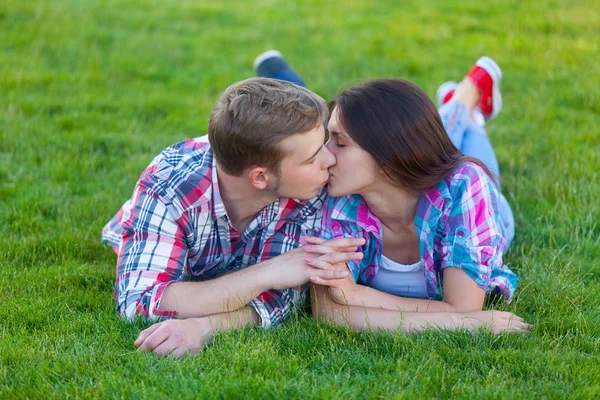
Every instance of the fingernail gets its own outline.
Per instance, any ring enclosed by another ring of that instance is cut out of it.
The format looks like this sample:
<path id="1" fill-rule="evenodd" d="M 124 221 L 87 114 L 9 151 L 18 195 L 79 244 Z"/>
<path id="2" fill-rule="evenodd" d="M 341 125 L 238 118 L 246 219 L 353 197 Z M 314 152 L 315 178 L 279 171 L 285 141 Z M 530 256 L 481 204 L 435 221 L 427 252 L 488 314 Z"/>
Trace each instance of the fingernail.
<path id="1" fill-rule="evenodd" d="M 310 258 L 306 258 L 305 261 L 306 263 L 310 263 L 314 260 Z"/>

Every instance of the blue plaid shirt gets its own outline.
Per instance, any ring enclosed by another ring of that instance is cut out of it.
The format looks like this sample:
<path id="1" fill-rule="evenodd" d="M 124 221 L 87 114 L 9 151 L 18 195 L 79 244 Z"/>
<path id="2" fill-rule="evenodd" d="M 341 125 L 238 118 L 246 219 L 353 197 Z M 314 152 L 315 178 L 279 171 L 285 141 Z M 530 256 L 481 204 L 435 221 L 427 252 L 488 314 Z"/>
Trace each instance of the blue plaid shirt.
<path id="1" fill-rule="evenodd" d="M 518 281 L 516 276 L 503 262 L 504 239 L 503 224 L 497 211 L 498 190 L 482 168 L 475 164 L 468 162 L 462 164 L 434 188 L 424 193 L 420 197 L 414 222 L 420 242 L 420 254 L 425 270 L 424 277 L 429 299 L 442 300 L 442 270 L 449 267 L 463 269 L 484 291 L 498 293 L 510 301 Z M 365 201 L 358 194 L 337 198 L 327 198 L 320 236 L 326 239 L 345 237 L 365 237 L 366 243 L 362 249 L 365 257 L 359 262 L 348 262 L 355 281 L 368 286 L 381 265 L 383 243 L 381 222 L 369 209 Z"/>

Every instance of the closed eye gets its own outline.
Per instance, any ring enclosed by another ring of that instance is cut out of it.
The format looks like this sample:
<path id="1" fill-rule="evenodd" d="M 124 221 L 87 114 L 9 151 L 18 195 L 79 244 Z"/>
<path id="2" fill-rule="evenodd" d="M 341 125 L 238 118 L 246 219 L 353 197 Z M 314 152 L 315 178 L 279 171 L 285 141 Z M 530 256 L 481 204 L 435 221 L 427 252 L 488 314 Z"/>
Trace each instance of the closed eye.
<path id="1" fill-rule="evenodd" d="M 334 141 L 336 147 L 341 148 L 346 147 L 346 145 L 341 143 L 340 142 L 340 134 L 337 132 L 333 131 L 332 130 L 330 138 Z"/>

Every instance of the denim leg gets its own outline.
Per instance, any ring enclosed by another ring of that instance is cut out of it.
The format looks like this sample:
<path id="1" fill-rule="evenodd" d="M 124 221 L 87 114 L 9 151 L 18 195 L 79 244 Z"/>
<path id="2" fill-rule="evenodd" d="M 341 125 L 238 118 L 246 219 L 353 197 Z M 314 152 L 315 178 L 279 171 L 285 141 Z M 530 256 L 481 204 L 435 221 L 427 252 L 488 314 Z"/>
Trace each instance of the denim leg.
<path id="1" fill-rule="evenodd" d="M 450 138 L 454 144 L 463 154 L 477 158 L 483 162 L 495 176 L 500 176 L 499 165 L 493 148 L 485 130 L 474 123 L 471 119 L 467 107 L 461 103 L 456 101 L 452 101 L 440 107 L 439 112 L 444 126 Z"/>
<path id="2" fill-rule="evenodd" d="M 483 162 L 494 175 L 499 179 L 500 173 L 498 161 L 485 129 L 475 124 L 471 119 L 467 107 L 461 103 L 456 101 L 452 101 L 440 107 L 439 112 L 444 126 L 450 138 L 455 145 L 463 154 L 477 158 Z M 500 191 L 500 184 L 498 181 L 498 208 L 500 228 L 505 240 L 505 252 L 515 236 L 514 216 L 507 200 Z"/>
<path id="3" fill-rule="evenodd" d="M 471 123 L 464 132 L 463 141 L 460 150 L 466 155 L 478 158 L 487 166 L 489 170 L 499 178 L 500 177 L 500 173 L 498 161 L 490 141 L 484 128 L 472 123 Z"/>
<path id="4" fill-rule="evenodd" d="M 288 81 L 303 87 L 306 87 L 305 83 L 299 75 L 293 70 L 290 67 L 284 59 L 277 57 L 272 57 L 263 61 L 257 68 L 257 76 L 262 77 L 281 80 Z"/>
<path id="5" fill-rule="evenodd" d="M 498 212 L 500 217 L 499 222 L 501 225 L 503 236 L 505 240 L 504 251 L 506 252 L 509 248 L 514 238 L 515 234 L 515 226 L 514 217 L 510 206 L 507 200 L 503 194 L 499 192 L 498 195 Z"/>
<path id="6" fill-rule="evenodd" d="M 461 149 L 465 133 L 468 127 L 472 122 L 470 118 L 468 110 L 466 106 L 456 101 L 450 101 L 440 107 L 438 111 L 440 115 L 443 125 L 453 144 L 459 149 Z"/>

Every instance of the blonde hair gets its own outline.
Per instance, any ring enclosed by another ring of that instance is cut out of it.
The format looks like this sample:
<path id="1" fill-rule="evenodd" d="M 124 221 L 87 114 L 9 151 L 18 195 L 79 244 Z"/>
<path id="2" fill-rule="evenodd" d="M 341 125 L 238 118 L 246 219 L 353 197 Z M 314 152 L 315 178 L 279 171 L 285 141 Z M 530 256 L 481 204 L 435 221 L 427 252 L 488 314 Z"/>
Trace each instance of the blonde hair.
<path id="1" fill-rule="evenodd" d="M 321 97 L 302 87 L 286 81 L 263 78 L 251 78 L 234 84 L 227 88 L 213 109 L 209 121 L 208 131 L 209 139 L 216 161 L 226 173 L 238 176 L 247 168 L 253 165 L 260 165 L 278 173 L 281 160 L 287 155 L 278 146 L 279 142 L 293 135 L 309 131 L 324 123 L 329 114 L 325 101 Z"/>

